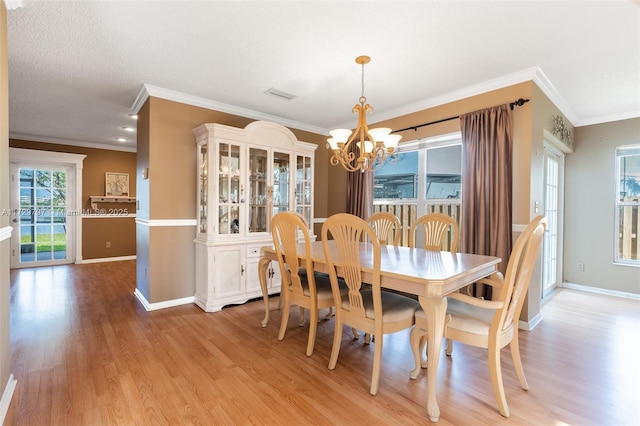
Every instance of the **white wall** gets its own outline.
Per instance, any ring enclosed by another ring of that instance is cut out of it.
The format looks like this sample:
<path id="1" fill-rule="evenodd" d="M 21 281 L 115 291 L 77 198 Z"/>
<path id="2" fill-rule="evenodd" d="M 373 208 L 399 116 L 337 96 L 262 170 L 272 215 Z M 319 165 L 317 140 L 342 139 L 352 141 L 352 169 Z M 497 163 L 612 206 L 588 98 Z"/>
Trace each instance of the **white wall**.
<path id="1" fill-rule="evenodd" d="M 575 128 L 575 152 L 566 156 L 565 197 L 564 272 L 564 282 L 629 293 L 640 294 L 640 267 L 613 265 L 614 252 L 615 150 L 617 146 L 640 143 L 640 118 Z M 584 262 L 584 271 L 578 271 L 578 262 Z"/>

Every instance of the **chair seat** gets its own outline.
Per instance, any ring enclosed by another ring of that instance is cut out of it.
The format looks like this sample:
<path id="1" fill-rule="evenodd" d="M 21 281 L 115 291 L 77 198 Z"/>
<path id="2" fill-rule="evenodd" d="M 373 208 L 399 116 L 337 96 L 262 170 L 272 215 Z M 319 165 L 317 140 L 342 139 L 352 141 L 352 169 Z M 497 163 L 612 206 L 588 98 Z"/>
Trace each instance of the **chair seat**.
<path id="1" fill-rule="evenodd" d="M 383 322 L 395 322 L 407 318 L 413 317 L 420 306 L 416 300 L 394 293 L 382 291 L 381 295 L 383 315 Z M 369 289 L 361 292 L 367 318 L 374 319 L 373 293 Z M 349 302 L 348 294 L 342 297 L 342 308 L 349 310 Z"/>
<path id="2" fill-rule="evenodd" d="M 314 277 L 316 286 L 317 300 L 332 300 L 333 297 L 330 279 L 328 274 L 318 272 L 314 272 Z M 302 268 L 298 271 L 301 278 L 301 282 L 303 289 L 303 294 L 306 296 L 310 296 L 308 282 L 306 278 L 306 269 Z M 341 279 L 339 283 L 342 296 L 348 293 L 348 289 L 345 283 Z"/>
<path id="3" fill-rule="evenodd" d="M 454 299 L 448 298 L 447 314 L 451 318 L 446 324 L 446 328 L 459 330 L 468 333 L 478 335 L 488 336 L 491 325 L 496 311 L 491 309 L 483 308 L 476 306 Z M 426 321 L 426 315 L 422 309 L 416 312 L 416 317 Z"/>

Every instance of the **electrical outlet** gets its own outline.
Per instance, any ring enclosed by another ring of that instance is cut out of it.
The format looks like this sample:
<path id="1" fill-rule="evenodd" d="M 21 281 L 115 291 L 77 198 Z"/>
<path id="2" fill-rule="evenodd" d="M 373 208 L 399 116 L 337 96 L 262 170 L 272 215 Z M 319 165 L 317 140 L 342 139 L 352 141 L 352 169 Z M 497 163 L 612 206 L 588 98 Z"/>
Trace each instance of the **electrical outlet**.
<path id="1" fill-rule="evenodd" d="M 583 272 L 584 272 L 585 267 L 584 262 L 580 261 L 578 264 L 578 271 Z"/>
<path id="2" fill-rule="evenodd" d="M 108 241 L 106 243 L 106 248 L 111 248 L 111 243 L 112 242 Z"/>

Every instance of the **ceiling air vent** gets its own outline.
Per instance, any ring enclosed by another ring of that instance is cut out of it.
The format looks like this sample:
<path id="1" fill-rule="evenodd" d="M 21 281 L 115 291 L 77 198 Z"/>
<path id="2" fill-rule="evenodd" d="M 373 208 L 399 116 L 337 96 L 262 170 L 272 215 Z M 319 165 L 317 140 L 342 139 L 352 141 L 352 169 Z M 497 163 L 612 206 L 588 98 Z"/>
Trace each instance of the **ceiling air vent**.
<path id="1" fill-rule="evenodd" d="M 281 99 L 289 101 L 297 97 L 296 95 L 277 89 L 273 88 L 269 88 L 269 89 L 264 92 L 264 93 L 278 98 Z"/>

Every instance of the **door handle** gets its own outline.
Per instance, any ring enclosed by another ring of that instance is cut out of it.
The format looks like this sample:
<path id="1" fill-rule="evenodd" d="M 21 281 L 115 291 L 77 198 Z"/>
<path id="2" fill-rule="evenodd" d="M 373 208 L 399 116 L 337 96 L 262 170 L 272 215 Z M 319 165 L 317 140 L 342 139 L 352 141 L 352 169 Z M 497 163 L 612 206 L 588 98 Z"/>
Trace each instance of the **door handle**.
<path id="1" fill-rule="evenodd" d="M 16 218 L 15 217 L 12 221 L 15 223 L 18 223 L 18 219 Z"/>

